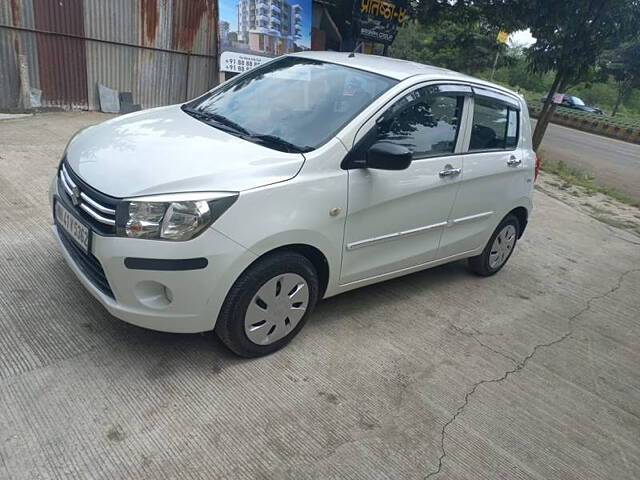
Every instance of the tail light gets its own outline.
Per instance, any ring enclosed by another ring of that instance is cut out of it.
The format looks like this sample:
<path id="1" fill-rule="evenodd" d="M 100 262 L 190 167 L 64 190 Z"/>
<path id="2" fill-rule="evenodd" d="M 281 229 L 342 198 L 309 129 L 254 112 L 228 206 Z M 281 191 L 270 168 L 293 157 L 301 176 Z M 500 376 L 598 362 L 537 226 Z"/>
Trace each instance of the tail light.
<path id="1" fill-rule="evenodd" d="M 541 163 L 541 159 L 539 155 L 537 153 L 535 156 L 535 170 L 534 181 L 537 180 L 540 171 Z"/>

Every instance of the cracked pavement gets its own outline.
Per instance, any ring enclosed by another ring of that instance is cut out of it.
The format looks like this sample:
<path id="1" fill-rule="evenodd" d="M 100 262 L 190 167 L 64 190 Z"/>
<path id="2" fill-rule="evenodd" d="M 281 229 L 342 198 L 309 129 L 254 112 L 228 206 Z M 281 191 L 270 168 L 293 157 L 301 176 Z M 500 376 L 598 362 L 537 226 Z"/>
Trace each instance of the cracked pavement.
<path id="1" fill-rule="evenodd" d="M 496 276 L 484 279 L 471 276 L 462 261 L 352 292 L 322 302 L 299 337 L 287 349 L 264 359 L 246 361 L 232 356 L 210 335 L 173 335 L 139 329 L 112 318 L 83 289 L 65 265 L 51 235 L 45 191 L 67 139 L 76 129 L 108 118 L 100 113 L 52 113 L 0 122 L 0 413 L 0 478 L 23 479 L 42 478 L 401 479 L 640 479 L 640 249 L 637 238 L 604 224 L 540 192 L 536 192 L 534 215 L 509 264 Z"/>
<path id="2" fill-rule="evenodd" d="M 492 379 L 482 380 L 474 384 L 470 390 L 465 394 L 464 401 L 454 414 L 444 425 L 441 432 L 441 454 L 438 460 L 438 468 L 428 474 L 425 478 L 429 478 L 439 474 L 442 470 L 444 460 L 447 455 L 445 444 L 447 428 L 463 413 L 473 395 L 480 386 L 492 383 L 498 383 L 506 380 L 511 375 L 519 372 L 524 369 L 529 361 L 535 356 L 538 349 L 552 347 L 558 345 L 568 339 L 575 332 L 574 322 L 583 314 L 591 309 L 592 302 L 606 297 L 621 288 L 623 278 L 632 273 L 639 273 L 640 269 L 632 269 L 626 271 L 621 274 L 615 286 L 605 293 L 594 296 L 588 299 L 585 307 L 569 317 L 568 322 L 568 330 L 563 334 L 557 338 L 547 343 L 536 344 L 533 348 L 530 354 L 525 357 L 520 361 L 517 361 L 512 357 L 496 350 L 480 341 L 476 336 L 454 326 L 457 331 L 466 335 L 469 335 L 483 347 L 512 361 L 516 365 L 513 369 L 505 371 L 503 375 L 497 378 Z"/>

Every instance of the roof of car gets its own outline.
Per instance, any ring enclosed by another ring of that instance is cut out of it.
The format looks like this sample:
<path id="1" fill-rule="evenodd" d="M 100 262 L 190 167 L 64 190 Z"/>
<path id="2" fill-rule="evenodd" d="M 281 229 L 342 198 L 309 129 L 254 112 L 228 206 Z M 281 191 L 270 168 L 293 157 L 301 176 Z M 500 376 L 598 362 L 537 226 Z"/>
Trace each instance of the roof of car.
<path id="1" fill-rule="evenodd" d="M 399 80 L 403 80 L 416 75 L 425 76 L 435 79 L 457 80 L 492 86 L 501 90 L 514 94 L 512 91 L 501 86 L 454 71 L 442 68 L 394 58 L 357 53 L 352 56 L 349 52 L 313 51 L 291 53 L 292 56 L 308 58 L 352 67 L 372 72 Z"/>

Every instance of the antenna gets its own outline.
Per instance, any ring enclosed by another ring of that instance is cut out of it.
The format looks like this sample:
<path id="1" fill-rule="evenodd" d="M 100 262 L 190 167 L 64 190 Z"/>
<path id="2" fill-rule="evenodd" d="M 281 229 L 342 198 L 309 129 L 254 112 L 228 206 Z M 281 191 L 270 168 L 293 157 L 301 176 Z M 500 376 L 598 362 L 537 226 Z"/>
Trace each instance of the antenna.
<path id="1" fill-rule="evenodd" d="M 355 53 L 362 47 L 363 43 L 362 41 L 358 42 L 357 42 L 355 47 L 353 51 L 348 55 L 348 58 L 352 58 L 355 57 Z"/>

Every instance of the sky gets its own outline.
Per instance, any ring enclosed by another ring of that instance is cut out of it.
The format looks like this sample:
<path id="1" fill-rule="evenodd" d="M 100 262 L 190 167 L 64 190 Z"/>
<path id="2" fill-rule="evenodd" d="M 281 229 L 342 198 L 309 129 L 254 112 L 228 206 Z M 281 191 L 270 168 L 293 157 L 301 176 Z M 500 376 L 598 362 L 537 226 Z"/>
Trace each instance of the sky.
<path id="1" fill-rule="evenodd" d="M 302 37 L 297 43 L 310 48 L 311 16 L 312 11 L 311 0 L 287 0 L 290 5 L 299 4 L 302 8 Z M 219 17 L 220 21 L 227 21 L 230 25 L 230 31 L 237 31 L 237 5 L 240 0 L 219 0 Z"/>
<path id="2" fill-rule="evenodd" d="M 510 44 L 515 45 L 527 47 L 531 45 L 536 42 L 536 39 L 532 37 L 531 33 L 529 29 L 523 30 L 512 32 L 509 36 L 509 40 Z"/>

